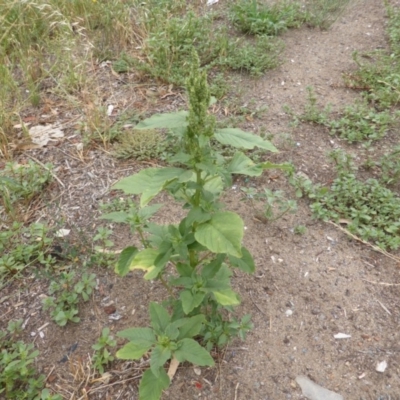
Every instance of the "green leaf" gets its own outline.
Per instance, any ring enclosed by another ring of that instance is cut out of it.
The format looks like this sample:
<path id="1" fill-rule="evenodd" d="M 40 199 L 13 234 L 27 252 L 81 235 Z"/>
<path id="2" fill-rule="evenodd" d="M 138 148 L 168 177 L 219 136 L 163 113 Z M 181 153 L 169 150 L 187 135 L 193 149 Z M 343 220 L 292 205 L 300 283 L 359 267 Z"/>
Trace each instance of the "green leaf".
<path id="1" fill-rule="evenodd" d="M 147 206 L 139 210 L 138 215 L 143 219 L 147 219 L 149 218 L 156 213 L 159 209 L 163 207 L 163 204 L 154 204 L 150 206 Z"/>
<path id="2" fill-rule="evenodd" d="M 218 272 L 221 267 L 222 263 L 226 257 L 226 255 L 224 254 L 220 254 L 214 260 L 207 264 L 203 266 L 203 268 L 201 272 L 201 276 L 205 279 L 207 280 L 213 278 Z"/>
<path id="3" fill-rule="evenodd" d="M 143 192 L 140 202 L 141 208 L 147 204 L 166 186 L 174 180 L 178 180 L 181 176 L 186 174 L 186 170 L 180 168 L 170 167 L 165 167 L 167 168 L 158 169 L 154 174 L 151 179 L 147 184 L 146 188 Z"/>
<path id="4" fill-rule="evenodd" d="M 179 328 L 179 334 L 178 339 L 189 338 L 191 338 L 199 334 L 201 330 L 203 325 L 206 321 L 205 317 L 203 314 L 199 314 L 189 318 L 185 318 L 184 321 Z"/>
<path id="5" fill-rule="evenodd" d="M 180 297 L 182 304 L 183 311 L 187 314 L 200 305 L 203 300 L 205 296 L 205 292 L 199 292 L 195 294 L 192 294 L 191 290 L 184 290 L 180 292 Z"/>
<path id="6" fill-rule="evenodd" d="M 231 265 L 238 268 L 244 272 L 248 273 L 252 273 L 255 271 L 255 267 L 254 260 L 252 256 L 248 250 L 244 247 L 242 247 L 242 257 L 240 258 L 235 257 L 230 255 L 229 260 Z"/>
<path id="7" fill-rule="evenodd" d="M 195 237 L 198 242 L 206 247 L 214 253 L 226 253 L 237 257 L 241 257 L 241 244 L 243 236 L 244 224 L 241 218 L 236 213 L 225 211 L 227 212 L 218 212 L 213 215 L 209 221 L 199 225 L 195 233 Z"/>
<path id="8" fill-rule="evenodd" d="M 231 161 L 227 167 L 228 171 L 232 174 L 240 174 L 250 176 L 260 176 L 263 171 L 261 164 L 256 164 L 248 157 L 241 152 L 237 152 L 234 156 Z"/>
<path id="9" fill-rule="evenodd" d="M 154 374 L 151 369 L 145 371 L 140 382 L 139 389 L 139 400 L 160 400 L 162 393 L 162 391 L 168 388 L 170 384 L 170 380 L 167 374 L 163 368 L 160 368 L 159 373 L 157 378 Z"/>
<path id="10" fill-rule="evenodd" d="M 137 248 L 133 246 L 129 246 L 122 251 L 119 257 L 115 270 L 116 273 L 121 276 L 125 276 L 129 271 L 133 260 L 138 252 Z"/>
<path id="11" fill-rule="evenodd" d="M 164 332 L 166 328 L 171 321 L 171 318 L 167 311 L 164 307 L 157 303 L 153 302 L 151 302 L 150 307 L 150 312 L 151 324 L 155 331 L 159 332 L 160 333 Z"/>
<path id="12" fill-rule="evenodd" d="M 124 330 L 117 333 L 117 336 L 130 340 L 130 342 L 128 343 L 116 353 L 117 357 L 121 359 L 138 359 L 150 349 L 156 342 L 156 338 L 152 329 L 148 328 L 131 328 Z"/>
<path id="13" fill-rule="evenodd" d="M 164 347 L 160 345 L 158 345 L 152 350 L 151 354 L 150 363 L 150 367 L 154 375 L 158 378 L 159 378 L 161 368 L 165 363 L 167 360 L 171 358 L 171 350 L 168 348 Z"/>
<path id="14" fill-rule="evenodd" d="M 294 170 L 293 164 L 289 163 L 276 164 L 266 161 L 268 162 L 265 162 L 258 164 L 263 170 L 268 169 L 279 169 L 288 172 L 293 172 Z"/>
<path id="15" fill-rule="evenodd" d="M 219 175 L 215 175 L 211 177 L 208 177 L 206 182 L 204 186 L 204 190 L 214 194 L 218 194 L 222 192 L 224 188 L 223 182 L 221 177 Z"/>
<path id="16" fill-rule="evenodd" d="M 141 194 L 146 188 L 151 181 L 154 175 L 160 168 L 148 168 L 143 170 L 138 173 L 124 178 L 112 186 L 112 189 L 117 189 L 122 190 L 126 194 Z"/>
<path id="17" fill-rule="evenodd" d="M 169 113 L 161 114 L 157 114 L 153 115 L 149 118 L 145 119 L 135 126 L 135 129 L 155 129 L 166 128 L 174 130 L 176 128 L 187 127 L 188 125 L 187 116 L 188 118 L 188 111 L 180 111 L 178 112 Z"/>
<path id="18" fill-rule="evenodd" d="M 154 278 L 153 275 L 148 275 L 153 272 L 156 268 L 155 261 L 159 255 L 157 250 L 151 248 L 147 248 L 137 253 L 131 260 L 129 267 L 129 270 L 139 269 L 147 271 L 144 277 L 145 279 L 149 280 Z"/>
<path id="19" fill-rule="evenodd" d="M 268 150 L 272 152 L 278 152 L 278 150 L 273 146 L 271 142 L 263 139 L 259 136 L 241 130 L 237 128 L 225 128 L 216 130 L 214 137 L 219 142 L 224 145 L 229 145 L 237 148 L 252 149 L 255 147 L 257 147 Z"/>
<path id="20" fill-rule="evenodd" d="M 189 338 L 185 338 L 178 342 L 179 346 L 177 350 L 174 352 L 174 356 L 179 362 L 188 361 L 194 364 L 201 366 L 214 366 L 214 361 L 210 354 L 198 343 L 194 340 Z"/>
<path id="21" fill-rule="evenodd" d="M 125 223 L 129 217 L 129 214 L 125 212 L 119 211 L 121 212 L 113 212 L 101 215 L 100 218 L 101 219 L 105 219 L 110 220 L 117 223 Z"/>
<path id="22" fill-rule="evenodd" d="M 150 328 L 144 328 L 140 327 L 138 328 L 131 328 L 120 331 L 117 334 L 118 337 L 125 338 L 131 341 L 140 342 L 151 345 L 155 343 L 156 343 L 156 338 L 152 329 Z"/>
<path id="23" fill-rule="evenodd" d="M 119 359 L 132 360 L 140 359 L 152 346 L 153 344 L 149 346 L 148 346 L 143 343 L 139 342 L 129 342 L 119 350 L 117 351 L 116 355 Z"/>
<path id="24" fill-rule="evenodd" d="M 224 306 L 237 305 L 241 304 L 237 294 L 237 293 L 230 289 L 225 289 L 223 290 L 213 290 L 212 292 L 214 295 L 218 303 Z"/>

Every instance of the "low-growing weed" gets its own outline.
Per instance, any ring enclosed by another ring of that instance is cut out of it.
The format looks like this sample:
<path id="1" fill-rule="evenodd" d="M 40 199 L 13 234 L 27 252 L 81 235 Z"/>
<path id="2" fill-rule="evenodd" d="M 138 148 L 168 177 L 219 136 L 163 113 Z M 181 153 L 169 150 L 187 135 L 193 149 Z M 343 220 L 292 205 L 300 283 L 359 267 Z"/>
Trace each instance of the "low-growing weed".
<path id="1" fill-rule="evenodd" d="M 318 27 L 324 30 L 329 29 L 332 24 L 342 15 L 352 0 L 306 0 L 305 6 L 306 18 L 307 24 L 314 27 Z"/>
<path id="2" fill-rule="evenodd" d="M 280 64 L 279 55 L 282 51 L 284 46 L 283 42 L 275 38 L 265 35 L 256 37 L 254 44 L 245 39 L 231 40 L 228 46 L 228 50 L 226 54 L 219 57 L 215 64 L 227 67 L 233 70 L 241 72 L 245 72 L 253 76 L 260 76 L 267 70 L 274 68 Z"/>
<path id="3" fill-rule="evenodd" d="M 338 175 L 329 188 L 314 184 L 308 179 L 296 176 L 292 181 L 298 189 L 304 193 L 312 202 L 311 209 L 316 217 L 323 220 L 345 223 L 348 231 L 364 240 L 372 242 L 383 249 L 398 249 L 400 245 L 400 198 L 394 193 L 382 185 L 375 179 L 369 179 L 364 182 L 357 179 L 353 168 L 347 167 L 348 157 L 340 157 L 337 153 L 336 160 L 347 160 L 344 164 L 340 162 L 337 166 Z"/>
<path id="4" fill-rule="evenodd" d="M 9 321 L 7 331 L 0 331 L 1 352 L 0 353 L 0 395 L 6 396 L 4 398 L 11 400 L 60 400 L 63 398 L 58 395 L 52 395 L 49 390 L 43 388 L 45 384 L 45 375 L 39 375 L 32 365 L 39 353 L 32 344 L 27 344 L 17 339 L 22 329 L 22 320 L 16 321 Z"/>
<path id="5" fill-rule="evenodd" d="M 114 356 L 111 354 L 110 349 L 116 346 L 116 342 L 110 334 L 110 329 L 107 327 L 103 329 L 101 335 L 97 342 L 92 347 L 93 350 L 95 350 L 94 356 L 92 358 L 92 365 L 100 374 L 104 374 L 104 367 L 114 360 Z"/>
<path id="6" fill-rule="evenodd" d="M 5 229 L 0 232 L 0 282 L 8 277 L 17 275 L 33 264 L 39 264 L 45 267 L 49 267 L 53 265 L 55 261 L 51 255 L 51 247 L 53 239 L 45 225 L 38 223 L 31 224 L 28 228 L 21 223 L 15 222 Z"/>
<path id="7" fill-rule="evenodd" d="M 125 159 L 131 158 L 139 161 L 156 159 L 161 160 L 166 158 L 168 153 L 171 153 L 174 143 L 173 138 L 170 138 L 156 130 L 141 130 L 129 129 L 131 130 L 126 130 L 118 136 L 117 140 L 113 147 L 113 154 L 116 158 Z"/>
<path id="8" fill-rule="evenodd" d="M 261 3 L 256 0 L 238 0 L 230 6 L 229 18 L 233 23 L 241 32 L 246 34 L 275 36 L 289 28 L 301 26 L 305 19 L 305 16 L 300 2 L 278 2 L 271 6 Z"/>
<path id="9" fill-rule="evenodd" d="M 385 109 L 400 102 L 400 65 L 399 61 L 400 47 L 399 43 L 400 33 L 400 11 L 398 7 L 392 7 L 386 3 L 386 7 L 388 18 L 388 22 L 386 30 L 389 37 L 390 51 L 376 51 L 371 53 L 365 54 L 367 60 L 363 61 L 357 51 L 353 53 L 353 58 L 358 66 L 358 70 L 344 75 L 345 81 L 349 87 L 353 87 L 362 91 L 365 98 L 380 108 Z"/>
<path id="10" fill-rule="evenodd" d="M 256 217 L 263 221 L 268 221 L 272 222 L 280 218 L 287 213 L 293 213 L 297 211 L 297 204 L 295 200 L 288 200 L 285 196 L 284 192 L 280 190 L 273 191 L 265 187 L 263 192 L 260 192 L 256 189 L 243 187 L 240 189 L 246 194 L 246 198 L 252 202 L 253 206 L 256 210 Z M 262 211 L 257 211 L 255 202 L 257 201 L 258 203 L 262 202 L 263 207 Z"/>
<path id="11" fill-rule="evenodd" d="M 307 87 L 308 96 L 304 114 L 294 116 L 295 120 L 316 123 L 327 127 L 330 133 L 348 141 L 351 143 L 365 141 L 377 140 L 382 138 L 387 132 L 390 126 L 395 123 L 398 113 L 391 114 L 390 111 L 378 111 L 364 102 L 360 102 L 347 106 L 340 113 L 340 118 L 334 119 L 329 116 L 330 110 L 329 105 L 322 109 L 317 105 L 317 100 L 312 88 Z M 294 115 L 289 109 L 285 109 L 290 114 Z"/>
<path id="12" fill-rule="evenodd" d="M 43 300 L 43 308 L 46 310 L 51 310 L 51 317 L 59 326 L 65 326 L 68 321 L 75 322 L 79 322 L 80 318 L 78 316 L 78 305 L 80 300 L 88 301 L 91 294 L 96 285 L 96 276 L 93 274 L 83 273 L 81 277 L 77 279 L 75 271 L 71 271 L 69 272 L 62 272 L 56 281 L 51 281 L 49 288 L 49 296 Z"/>
<path id="13" fill-rule="evenodd" d="M 381 170 L 381 174 L 379 180 L 385 184 L 389 185 L 393 185 L 399 182 L 400 178 L 400 146 L 396 146 L 391 152 L 386 154 L 380 158 L 376 164 Z"/>
<path id="14" fill-rule="evenodd" d="M 376 111 L 376 109 L 364 103 L 356 103 L 356 104 L 348 106 L 343 110 L 341 118 L 329 121 L 327 124 L 331 134 L 335 134 L 351 143 L 369 140 L 377 140 L 382 138 L 387 132 L 391 124 L 393 124 L 396 117 L 391 115 L 390 111 Z"/>
<path id="15" fill-rule="evenodd" d="M 29 203 L 34 197 L 42 193 L 44 188 L 52 179 L 52 171 L 53 167 L 51 164 L 47 164 L 43 167 L 29 160 L 28 164 L 18 164 L 14 162 L 8 162 L 3 170 L 0 174 L 0 212 L 3 207 L 6 214 L 13 220 L 21 218 L 21 214 L 26 210 Z"/>

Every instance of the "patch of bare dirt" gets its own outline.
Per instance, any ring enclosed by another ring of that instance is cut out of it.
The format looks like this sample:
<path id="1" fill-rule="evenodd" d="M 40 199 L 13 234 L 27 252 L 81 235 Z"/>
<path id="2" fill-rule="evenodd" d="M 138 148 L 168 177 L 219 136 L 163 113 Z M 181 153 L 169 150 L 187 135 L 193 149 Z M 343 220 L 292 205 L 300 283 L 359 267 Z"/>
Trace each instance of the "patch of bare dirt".
<path id="1" fill-rule="evenodd" d="M 251 399 L 268 400 L 303 399 L 300 388 L 295 382 L 296 375 L 304 375 L 323 386 L 342 394 L 345 399 L 370 400 L 400 398 L 400 301 L 400 269 L 398 263 L 355 240 L 351 240 L 335 226 L 313 220 L 306 200 L 300 200 L 298 213 L 267 224 L 257 219 L 251 204 L 243 201 L 239 183 L 226 194 L 227 206 L 241 215 L 246 225 L 245 244 L 254 256 L 258 271 L 251 277 L 238 272 L 232 281 L 243 300 L 238 312 L 253 314 L 254 329 L 245 342 L 234 341 L 221 354 L 215 355 L 220 363 L 213 369 L 203 369 L 199 376 L 190 365 L 181 366 L 171 386 L 162 399 L 180 400 L 199 399 Z M 281 108 L 285 103 L 296 112 L 301 112 L 306 101 L 306 86 L 313 86 L 322 106 L 331 103 L 336 110 L 354 101 L 360 94 L 343 86 L 342 73 L 355 68 L 351 53 L 385 47 L 385 12 L 382 2 L 375 0 L 358 1 L 326 32 L 305 28 L 287 32 L 283 37 L 286 46 L 283 65 L 257 81 L 241 77 L 236 84 L 242 88 L 244 104 L 254 98 L 257 107 L 268 106 L 268 112 L 246 124 L 245 129 L 254 130 L 263 127 L 274 136 L 274 141 L 282 151 L 271 159 L 276 162 L 290 161 L 315 182 L 328 182 L 335 175 L 325 153 L 340 146 L 354 152 L 360 149 L 328 135 L 323 129 L 309 125 L 290 127 L 290 118 Z M 85 391 L 91 390 L 90 399 L 136 399 L 141 366 L 135 363 L 113 362 L 109 380 L 96 388 L 88 383 L 88 356 L 103 327 L 108 326 L 114 332 L 132 326 L 147 324 L 147 306 L 150 300 L 164 300 L 165 294 L 161 284 L 143 281 L 140 273 L 131 273 L 122 280 L 111 271 L 98 268 L 98 287 L 89 303 L 81 306 L 80 324 L 69 324 L 64 328 L 57 327 L 41 309 L 40 296 L 48 293 L 44 283 L 32 276 L 29 285 L 17 293 L 17 281 L 4 289 L 1 297 L 10 296 L 0 304 L 1 327 L 10 319 L 21 318 L 27 321 L 27 340 L 31 341 L 30 332 L 35 333 L 33 340 L 40 353 L 37 367 L 48 376 L 48 384 L 71 399 L 86 399 Z M 99 200 L 106 201 L 118 195 L 109 191 L 111 184 L 147 165 L 134 162 L 119 163 L 103 151 L 95 150 L 80 155 L 76 150 L 76 138 L 72 132 L 61 146 L 32 152 L 39 159 L 57 165 L 56 174 L 63 183 L 52 191 L 49 200 L 51 212 L 43 210 L 40 219 L 60 223 L 61 216 L 64 228 L 77 228 L 92 233 L 99 224 Z M 147 98 L 146 91 L 130 85 L 120 88 L 114 85 L 114 102 L 130 107 L 123 97 L 146 106 L 149 113 L 166 111 L 183 105 L 181 95 Z M 282 175 L 270 172 L 251 184 L 285 191 L 293 197 L 293 192 Z M 180 211 L 170 203 L 163 211 L 160 221 L 171 222 L 180 217 Z M 121 248 L 130 241 L 128 231 L 117 230 L 113 239 Z M 105 307 L 112 300 L 122 319 L 111 321 Z M 389 365 L 384 373 L 375 372 L 376 363 L 386 360 Z M 304 235 L 293 234 L 295 225 L 304 225 L 308 229 Z M 398 142 L 397 138 L 393 135 L 382 141 L 382 146 Z M 347 339 L 334 339 L 337 332 L 352 335 Z M 43 339 L 37 335 L 38 329 L 46 323 Z"/>

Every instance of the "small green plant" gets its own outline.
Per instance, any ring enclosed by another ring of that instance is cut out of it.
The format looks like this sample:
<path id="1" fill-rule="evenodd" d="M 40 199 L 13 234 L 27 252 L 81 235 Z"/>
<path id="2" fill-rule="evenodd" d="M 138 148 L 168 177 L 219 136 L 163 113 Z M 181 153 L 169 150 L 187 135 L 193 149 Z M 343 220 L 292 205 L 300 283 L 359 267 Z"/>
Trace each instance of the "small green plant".
<path id="1" fill-rule="evenodd" d="M 269 36 L 263 35 L 257 37 L 254 44 L 251 44 L 248 40 L 242 39 L 233 40 L 229 42 L 226 54 L 221 55 L 214 64 L 221 66 L 227 67 L 233 70 L 247 73 L 253 76 L 260 76 L 267 70 L 274 68 L 280 64 L 279 55 L 281 53 L 284 46 L 283 42 L 278 39 L 272 38 Z"/>
<path id="2" fill-rule="evenodd" d="M 351 0 L 306 0 L 305 6 L 306 18 L 308 25 L 319 28 L 325 30 L 329 28 L 344 12 L 348 6 Z"/>
<path id="3" fill-rule="evenodd" d="M 398 183 L 400 179 L 400 146 L 396 146 L 393 151 L 381 157 L 379 161 L 375 164 L 380 167 L 381 171 L 380 181 L 388 185 L 392 185 Z"/>
<path id="4" fill-rule="evenodd" d="M 129 343 L 117 352 L 117 357 L 124 359 L 138 359 L 150 351 L 150 369 L 145 372 L 139 385 L 139 398 L 148 400 L 159 399 L 163 390 L 169 386 L 171 378 L 164 369 L 164 364 L 170 359 L 174 365 L 186 361 L 202 366 L 213 366 L 214 362 L 209 352 L 213 346 L 226 344 L 233 336 L 244 338 L 251 325 L 249 316 L 238 319 L 232 315 L 234 306 L 240 303 L 239 295 L 232 290 L 230 282 L 233 267 L 248 273 L 254 272 L 255 266 L 251 254 L 242 244 L 244 225 L 240 217 L 233 212 L 224 210 L 219 198 L 224 188 L 232 184 L 232 174 L 258 176 L 267 168 L 291 169 L 289 165 L 277 165 L 267 162 L 256 164 L 242 152 L 238 151 L 227 160 L 210 145 L 212 139 L 237 148 L 251 149 L 257 146 L 268 151 L 277 151 L 271 143 L 257 136 L 233 128 L 215 129 L 215 118 L 207 112 L 210 102 L 210 95 L 205 72 L 199 72 L 199 61 L 194 51 L 191 56 L 191 67 L 187 85 L 189 100 L 189 111 L 181 111 L 170 114 L 155 115 L 139 123 L 135 129 L 148 129 L 167 128 L 179 140 L 179 151 L 167 160 L 174 166 L 162 168 L 147 168 L 132 176 L 124 178 L 113 187 L 131 195 L 140 195 L 140 207 L 128 213 L 115 211 L 102 217 L 115 222 L 128 223 L 137 234 L 142 247 L 130 246 L 123 250 L 116 267 L 116 272 L 124 277 L 130 270 L 142 269 L 146 280 L 159 280 L 167 289 L 169 296 L 164 304 L 150 303 L 151 328 L 132 328 L 119 332 L 118 336 L 128 339 Z M 162 191 L 166 191 L 177 201 L 184 204 L 185 215 L 178 224 L 158 225 L 148 220 L 161 206 L 148 204 Z"/>
<path id="5" fill-rule="evenodd" d="M 104 374 L 104 366 L 105 366 L 114 360 L 114 356 L 110 352 L 110 348 L 116 347 L 116 342 L 112 336 L 110 336 L 110 329 L 107 327 L 103 329 L 101 335 L 96 344 L 93 345 L 92 348 L 95 352 L 92 358 L 92 365 L 100 374 Z"/>
<path id="6" fill-rule="evenodd" d="M 332 119 L 329 117 L 330 109 L 329 105 L 322 109 L 317 106 L 317 99 L 311 87 L 307 87 L 308 96 L 304 114 L 294 116 L 295 120 L 310 122 L 326 126 L 331 134 L 335 134 L 351 143 L 363 141 L 377 140 L 383 137 L 387 132 L 390 126 L 396 121 L 397 113 L 392 115 L 389 111 L 378 111 L 364 102 L 358 103 L 345 107 L 341 113 L 341 117 L 337 119 Z M 290 114 L 294 115 L 289 109 L 285 109 Z"/>
<path id="7" fill-rule="evenodd" d="M 331 134 L 335 134 L 342 138 L 347 140 L 351 143 L 369 140 L 377 140 L 383 137 L 387 132 L 391 124 L 393 124 L 395 117 L 391 115 L 389 111 L 377 111 L 364 103 L 356 103 L 356 104 L 346 107 L 340 119 L 329 121 L 328 125 Z"/>
<path id="8" fill-rule="evenodd" d="M 297 27 L 301 26 L 305 19 L 305 15 L 300 2 L 293 2 L 285 1 L 278 2 L 271 6 L 261 3 L 256 0 L 239 0 L 231 5 L 230 10 L 230 19 L 234 24 L 238 28 L 245 34 L 262 35 L 277 35 L 289 28 Z"/>
<path id="9" fill-rule="evenodd" d="M 0 174 L 0 205 L 11 218 L 16 219 L 21 211 L 18 206 L 26 208 L 33 197 L 40 194 L 44 188 L 52 179 L 52 164 L 47 164 L 43 167 L 29 160 L 28 164 L 23 165 L 12 162 L 8 162 L 3 170 Z"/>
<path id="10" fill-rule="evenodd" d="M 390 47 L 389 52 L 385 51 L 377 51 L 366 54 L 353 53 L 353 58 L 358 67 L 357 71 L 345 74 L 344 79 L 348 86 L 361 90 L 365 98 L 381 109 L 388 108 L 400 102 L 400 65 L 399 61 L 400 47 L 399 43 L 400 31 L 400 12 L 398 7 L 392 7 L 385 2 L 388 18 L 388 22 L 386 30 L 389 38 Z"/>
<path id="11" fill-rule="evenodd" d="M 57 280 L 50 283 L 49 290 L 50 297 L 45 298 L 43 301 L 43 308 L 46 310 L 51 310 L 51 317 L 59 326 L 65 326 L 68 321 L 75 322 L 79 322 L 80 319 L 77 315 L 79 311 L 78 306 L 81 297 L 85 301 L 87 301 L 96 285 L 96 276 L 93 274 L 83 273 L 80 279 L 77 279 L 74 271 L 61 273 Z"/>
<path id="12" fill-rule="evenodd" d="M 173 146 L 174 145 L 173 140 L 168 140 L 169 138 L 155 130 L 133 130 L 127 131 L 118 136 L 118 140 L 115 144 L 113 153 L 116 158 L 125 159 L 132 158 L 139 161 L 165 158 L 168 153 L 170 153 Z"/>
<path id="13" fill-rule="evenodd" d="M 307 231 L 307 230 L 306 226 L 302 225 L 296 225 L 294 228 L 293 232 L 298 235 L 304 235 Z"/>
<path id="14" fill-rule="evenodd" d="M 310 122 L 323 125 L 327 124 L 329 119 L 329 115 L 331 110 L 330 106 L 328 105 L 322 110 L 317 104 L 317 98 L 312 87 L 309 86 L 306 88 L 307 92 L 307 101 L 304 109 L 304 113 L 296 117 L 301 121 Z M 288 113 L 292 114 L 290 110 L 287 109 Z"/>
<path id="15" fill-rule="evenodd" d="M 49 268 L 55 261 L 51 255 L 51 246 L 54 240 L 50 237 L 49 230 L 42 224 L 38 223 L 32 224 L 27 228 L 21 223 L 15 222 L 6 229 L 0 232 L 0 276 L 1 280 L 7 277 L 14 276 L 20 273 L 28 267 L 36 263 Z"/>
<path id="16" fill-rule="evenodd" d="M 263 192 L 259 193 L 257 189 L 251 188 L 242 187 L 241 190 L 246 194 L 246 198 L 251 200 L 254 207 L 254 201 L 257 200 L 262 202 L 264 206 L 262 212 L 256 211 L 256 217 L 262 220 L 270 221 L 274 221 L 280 218 L 287 213 L 292 213 L 296 212 L 297 208 L 297 204 L 295 200 L 290 200 L 286 199 L 284 192 L 279 190 L 275 191 L 265 188 Z"/>
<path id="17" fill-rule="evenodd" d="M 57 395 L 51 395 L 47 389 L 43 389 L 45 382 L 45 375 L 39 375 L 32 365 L 39 352 L 35 350 L 33 344 L 26 344 L 22 341 L 17 339 L 22 330 L 22 319 L 15 321 L 9 321 L 7 331 L 0 331 L 0 394 L 5 398 L 11 400 L 62 400 L 61 396 Z"/>
<path id="18" fill-rule="evenodd" d="M 383 249 L 398 249 L 400 245 L 400 198 L 394 193 L 383 186 L 375 179 L 369 179 L 364 182 L 358 180 L 354 172 L 354 168 L 348 166 L 348 157 L 342 157 L 337 153 L 335 157 L 339 162 L 337 166 L 338 176 L 329 188 L 318 185 L 313 185 L 309 179 L 295 177 L 292 181 L 298 189 L 304 193 L 312 202 L 311 209 L 316 217 L 325 220 L 337 222 L 341 221 L 346 223 L 346 227 L 349 231 L 363 240 L 372 242 Z"/>

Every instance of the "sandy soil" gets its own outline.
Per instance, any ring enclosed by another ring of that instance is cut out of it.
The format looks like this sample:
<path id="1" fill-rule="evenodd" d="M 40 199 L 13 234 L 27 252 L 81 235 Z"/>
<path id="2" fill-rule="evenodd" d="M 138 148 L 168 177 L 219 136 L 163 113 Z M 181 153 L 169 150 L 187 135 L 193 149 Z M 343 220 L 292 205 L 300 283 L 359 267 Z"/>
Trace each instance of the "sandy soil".
<path id="1" fill-rule="evenodd" d="M 246 224 L 245 244 L 254 255 L 258 270 L 252 277 L 237 272 L 232 282 L 244 301 L 237 312 L 253 314 L 254 327 L 245 342 L 235 341 L 216 357 L 220 361 L 215 369 L 202 369 L 200 375 L 189 365 L 182 366 L 163 399 L 179 400 L 200 399 L 268 400 L 303 399 L 300 388 L 295 381 L 296 376 L 303 375 L 351 400 L 400 399 L 400 302 L 400 265 L 363 244 L 349 238 L 335 226 L 312 219 L 307 200 L 300 199 L 298 212 L 271 223 L 264 223 L 256 218 L 254 209 L 238 189 L 242 185 L 282 189 L 293 198 L 294 192 L 281 173 L 268 172 L 259 180 L 241 181 L 225 195 L 228 207 L 241 215 Z M 304 124 L 293 128 L 282 107 L 285 103 L 296 112 L 301 112 L 306 101 L 306 86 L 313 86 L 321 104 L 331 103 L 334 110 L 354 101 L 360 94 L 343 86 L 342 73 L 355 68 L 351 52 L 373 50 L 387 45 L 384 33 L 385 13 L 382 2 L 377 0 L 359 0 L 327 32 L 305 28 L 284 33 L 283 38 L 286 45 L 283 64 L 258 80 L 238 76 L 236 85 L 241 88 L 243 105 L 253 99 L 256 107 L 268 106 L 268 111 L 247 122 L 242 128 L 255 131 L 262 127 L 273 136 L 273 141 L 281 150 L 271 161 L 290 161 L 315 182 L 329 182 L 335 174 L 326 154 L 335 147 L 356 153 L 362 146 L 351 146 L 331 136 L 322 128 Z M 40 353 L 37 366 L 48 378 L 49 386 L 64 394 L 66 399 L 85 399 L 83 390 L 92 387 L 91 399 L 136 399 L 140 364 L 113 362 L 109 380 L 96 388 L 87 381 L 88 353 L 105 325 L 115 332 L 127 327 L 147 324 L 147 302 L 164 298 L 164 290 L 158 283 L 144 282 L 136 272 L 121 280 L 111 271 L 100 268 L 97 272 L 99 283 L 98 288 L 90 302 L 82 306 L 80 324 L 70 324 L 65 328 L 58 328 L 41 309 L 40 298 L 48 292 L 44 282 L 33 277 L 17 296 L 16 281 L 4 290 L 4 295 L 12 296 L 0 303 L 0 315 L 6 315 L 0 325 L 12 318 L 28 319 L 26 339 L 34 342 Z M 147 165 L 133 161 L 120 163 L 103 151 L 93 149 L 79 158 L 75 145 L 79 139 L 72 134 L 59 146 L 31 152 L 37 159 L 58 165 L 57 174 L 65 187 L 55 184 L 48 201 L 65 220 L 64 227 L 92 231 L 100 224 L 98 203 L 119 195 L 108 191 L 111 184 Z M 130 104 L 146 102 L 149 113 L 182 107 L 183 101 L 180 95 L 148 99 L 143 91 L 135 91 L 135 84 L 119 87 L 113 82 L 115 90 L 109 98 L 122 108 Z M 159 219 L 170 223 L 181 215 L 171 203 Z M 104 306 L 112 300 L 122 319 L 111 322 Z M 117 230 L 113 239 L 118 244 L 129 244 L 129 232 Z M 389 146 L 400 141 L 392 133 L 379 146 Z M 386 360 L 389 365 L 384 373 L 375 372 L 376 363 Z M 48 321 L 43 338 L 29 336 Z M 293 227 L 303 224 L 307 229 L 304 235 L 293 234 Z M 348 333 L 352 338 L 334 339 L 336 333 Z M 51 221 L 53 212 L 43 211 L 41 217 Z"/>

